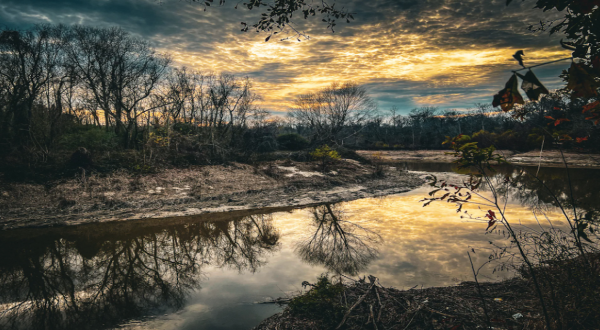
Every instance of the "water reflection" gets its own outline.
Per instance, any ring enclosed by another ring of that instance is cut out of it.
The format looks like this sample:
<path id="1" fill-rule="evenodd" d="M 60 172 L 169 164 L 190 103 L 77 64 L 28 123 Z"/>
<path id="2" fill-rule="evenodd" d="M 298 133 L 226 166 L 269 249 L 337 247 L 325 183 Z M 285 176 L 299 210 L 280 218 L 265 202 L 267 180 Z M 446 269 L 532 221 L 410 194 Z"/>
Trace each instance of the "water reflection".
<path id="1" fill-rule="evenodd" d="M 570 180 L 567 179 L 566 170 L 557 168 L 540 170 L 537 174 L 538 179 L 534 179 L 538 168 L 533 168 L 529 167 L 518 170 L 514 170 L 511 174 L 511 195 L 522 204 L 531 206 L 537 208 L 542 207 L 546 204 L 557 207 L 560 205 L 567 209 L 572 209 L 573 205 L 571 197 L 571 192 L 573 195 L 573 200 L 576 201 L 575 207 L 587 213 L 597 214 L 600 210 L 600 191 L 597 187 L 597 177 L 600 171 L 596 170 L 570 170 L 569 173 Z"/>
<path id="2" fill-rule="evenodd" d="M 71 329 L 105 328 L 118 323 L 125 319 L 182 307 L 188 291 L 199 287 L 203 266 L 229 267 L 242 271 L 254 272 L 265 262 L 267 254 L 279 246 L 279 232 L 273 227 L 270 215 L 254 215 L 229 221 L 195 222 L 167 226 L 137 227 L 134 222 L 117 231 L 109 223 L 100 230 L 96 226 L 71 229 L 60 234 L 18 240 L 0 239 L 0 328 Z"/>
<path id="3" fill-rule="evenodd" d="M 546 208 L 550 206 L 557 207 L 561 205 L 567 209 L 572 209 L 571 191 L 576 202 L 575 206 L 585 212 L 592 212 L 594 217 L 598 217 L 600 210 L 600 191 L 597 187 L 597 179 L 600 170 L 594 169 L 570 169 L 567 177 L 567 171 L 563 168 L 544 167 L 540 168 L 533 166 L 513 166 L 505 164 L 496 167 L 495 178 L 501 181 L 507 176 L 511 178 L 511 182 L 509 194 L 511 198 L 523 205 L 527 205 L 534 208 Z M 413 171 L 438 172 L 457 172 L 456 164 L 442 163 L 412 163 L 408 162 L 401 164 L 400 168 Z"/>
<path id="4" fill-rule="evenodd" d="M 246 329 L 278 311 L 277 306 L 252 303 L 268 297 L 279 297 L 298 290 L 302 281 L 312 280 L 325 271 L 355 275 L 376 274 L 384 285 L 402 288 L 448 285 L 472 278 L 466 251 L 477 250 L 472 259 L 477 266 L 487 262 L 493 244 L 506 243 L 506 238 L 496 233 L 484 233 L 487 223 L 461 218 L 451 203 L 435 203 L 425 208 L 419 202 L 431 189 L 427 186 L 404 194 L 378 199 L 374 198 L 287 212 L 291 209 L 257 210 L 253 212 L 279 211 L 270 215 L 252 215 L 248 212 L 176 219 L 147 219 L 135 222 L 121 222 L 65 228 L 0 232 L 0 328 L 71 329 L 112 328 L 176 330 L 181 329 Z M 529 208 L 518 204 L 541 205 L 552 199 L 513 169 L 500 169 L 498 179 L 510 174 L 513 179 L 512 196 L 506 215 L 524 230 L 537 224 Z M 596 174 L 587 170 L 572 171 L 572 184 L 581 208 L 597 209 L 598 192 L 592 188 Z M 541 169 L 539 176 L 563 201 L 567 200 L 568 187 L 562 169 Z M 496 280 L 512 274 L 494 272 L 492 264 L 480 273 L 481 279 Z M 557 227 L 565 227 L 564 216 L 553 209 L 545 213 Z M 473 204 L 464 208 L 474 214 L 484 212 Z M 175 313 L 150 318 L 138 317 L 177 310 Z"/>
<path id="5" fill-rule="evenodd" d="M 327 204 L 313 208 L 311 227 L 308 238 L 298 243 L 296 250 L 302 260 L 311 264 L 322 264 L 329 270 L 339 274 L 356 275 L 367 267 L 372 260 L 378 256 L 377 246 L 381 241 L 381 236 L 374 231 L 362 226 L 357 222 L 346 221 L 341 205 Z"/>

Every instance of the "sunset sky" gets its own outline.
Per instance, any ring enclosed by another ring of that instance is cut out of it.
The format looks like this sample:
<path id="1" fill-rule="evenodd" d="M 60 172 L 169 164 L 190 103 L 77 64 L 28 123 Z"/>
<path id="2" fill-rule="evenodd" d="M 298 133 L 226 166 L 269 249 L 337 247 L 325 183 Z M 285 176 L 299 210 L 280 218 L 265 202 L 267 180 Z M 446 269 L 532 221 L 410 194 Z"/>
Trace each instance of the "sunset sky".
<path id="1" fill-rule="evenodd" d="M 310 35 L 310 39 L 301 41 L 272 39 L 268 42 L 264 41 L 267 35 L 240 31 L 240 21 L 253 22 L 259 17 L 261 11 L 235 10 L 236 0 L 227 0 L 224 7 L 210 7 L 206 12 L 200 4 L 176 0 L 3 0 L 0 4 L 0 24 L 13 28 L 26 28 L 39 23 L 82 24 L 96 26 L 118 26 L 151 42 L 160 51 L 171 55 L 176 65 L 186 66 L 205 71 L 227 72 L 252 78 L 256 88 L 263 97 L 262 106 L 276 113 L 285 113 L 295 95 L 313 90 L 335 81 L 354 81 L 364 85 L 378 102 L 381 112 L 395 105 L 404 113 L 421 106 L 436 106 L 442 109 L 468 109 L 476 103 L 490 103 L 493 94 L 500 90 L 518 64 L 511 56 L 516 50 L 523 49 L 529 65 L 570 56 L 569 52 L 559 47 L 560 36 L 529 33 L 527 26 L 558 14 L 533 9 L 534 1 L 515 1 L 506 8 L 504 0 L 385 0 L 377 1 L 337 0 L 338 4 L 355 13 L 355 20 L 348 24 L 340 23 L 332 34 L 318 18 L 296 21 L 298 27 Z M 570 64 L 566 61 L 533 70 L 550 90 L 563 85 L 557 75 Z"/>

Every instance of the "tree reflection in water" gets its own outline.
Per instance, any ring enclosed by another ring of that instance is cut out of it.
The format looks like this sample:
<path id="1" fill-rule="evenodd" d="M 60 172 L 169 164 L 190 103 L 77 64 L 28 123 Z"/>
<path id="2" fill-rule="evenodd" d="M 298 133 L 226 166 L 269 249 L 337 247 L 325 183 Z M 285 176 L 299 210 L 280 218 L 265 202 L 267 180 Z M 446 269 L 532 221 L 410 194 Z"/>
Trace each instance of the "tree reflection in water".
<path id="1" fill-rule="evenodd" d="M 510 173 L 511 177 L 511 196 L 519 201 L 522 205 L 528 205 L 534 208 L 543 208 L 547 205 L 551 205 L 557 207 L 561 204 L 563 208 L 569 209 L 573 209 L 571 192 L 576 203 L 577 209 L 583 211 L 582 214 L 590 213 L 590 216 L 597 217 L 600 210 L 600 191 L 597 187 L 595 178 L 600 174 L 600 171 L 587 169 L 570 169 L 569 172 L 571 180 L 567 179 L 565 168 L 542 168 L 538 173 L 537 168 L 525 167 L 526 168 L 516 169 Z M 538 179 L 535 178 L 536 173 Z"/>
<path id="2" fill-rule="evenodd" d="M 160 226 L 137 228 L 134 223 L 129 230 L 116 231 L 108 224 L 89 230 L 84 227 L 51 237 L 40 237 L 32 239 L 0 240 L 0 328 L 67 329 L 106 328 L 130 318 L 182 307 L 189 290 L 199 287 L 203 264 L 219 267 L 232 267 L 241 271 L 255 272 L 265 261 L 264 256 L 279 245 L 279 234 L 273 226 L 270 215 L 256 215 L 230 221 L 196 222 L 167 226 Z"/>
<path id="3" fill-rule="evenodd" d="M 600 173 L 599 169 L 579 168 L 569 168 L 570 181 L 567 176 L 567 170 L 563 167 L 548 167 L 526 166 L 514 166 L 507 164 L 502 164 L 494 167 L 496 172 L 492 174 L 497 182 L 503 182 L 507 176 L 511 181 L 509 196 L 523 205 L 529 206 L 537 210 L 544 210 L 550 206 L 555 207 L 561 206 L 567 210 L 572 209 L 571 188 L 578 212 L 598 221 L 600 216 L 600 190 L 597 186 L 597 178 Z M 403 168 L 408 170 L 432 172 L 457 172 L 461 174 L 469 174 L 468 170 L 457 170 L 456 164 L 440 163 L 403 163 Z"/>
<path id="4" fill-rule="evenodd" d="M 311 235 L 297 245 L 296 250 L 302 259 L 311 264 L 322 264 L 331 271 L 341 274 L 356 275 L 361 271 L 374 259 L 379 255 L 376 246 L 382 241 L 381 236 L 357 223 L 346 220 L 340 205 L 333 205 L 327 204 L 313 208 L 313 218 Z"/>

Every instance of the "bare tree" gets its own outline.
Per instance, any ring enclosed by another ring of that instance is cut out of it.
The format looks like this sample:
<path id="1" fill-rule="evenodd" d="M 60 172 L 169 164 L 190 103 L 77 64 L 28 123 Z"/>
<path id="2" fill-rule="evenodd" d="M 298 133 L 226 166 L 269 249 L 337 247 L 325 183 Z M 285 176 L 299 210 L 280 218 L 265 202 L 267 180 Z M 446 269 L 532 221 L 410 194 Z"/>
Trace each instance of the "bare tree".
<path id="1" fill-rule="evenodd" d="M 333 83 L 329 86 L 316 92 L 300 95 L 294 100 L 295 106 L 291 109 L 290 116 L 296 120 L 299 124 L 309 126 L 313 131 L 313 140 L 320 142 L 330 142 L 338 144 L 343 144 L 345 138 L 354 135 L 357 131 L 353 126 L 358 126 L 365 122 L 377 109 L 376 102 L 368 95 L 367 91 L 364 87 L 352 82 L 342 83 Z"/>
<path id="2" fill-rule="evenodd" d="M 433 107 L 423 107 L 419 108 L 415 108 L 409 113 L 409 117 L 411 122 L 412 134 L 412 142 L 413 148 L 416 146 L 421 144 L 422 137 L 424 131 L 428 130 L 428 126 L 430 119 L 437 113 L 437 108 Z M 418 130 L 418 136 L 416 133 Z"/>
<path id="3" fill-rule="evenodd" d="M 114 122 L 116 133 L 122 137 L 123 147 L 128 148 L 134 139 L 133 133 L 137 130 L 138 118 L 148 110 L 141 107 L 143 102 L 148 98 L 156 88 L 165 73 L 170 60 L 166 57 L 158 55 L 145 41 L 133 37 L 120 28 L 103 29 L 90 27 L 76 26 L 73 30 L 72 38 L 67 49 L 69 57 L 96 106 L 104 112 L 104 123 L 108 129 Z"/>
<path id="4" fill-rule="evenodd" d="M 32 124 L 36 102 L 40 103 L 45 91 L 48 97 L 46 107 L 59 100 L 60 86 L 53 94 L 52 89 L 57 85 L 62 86 L 64 82 L 58 67 L 61 63 L 59 51 L 60 45 L 60 28 L 55 28 L 45 25 L 39 25 L 28 31 L 21 31 L 6 29 L 0 31 L 0 101 L 0 133 L 4 142 L 19 146 L 26 144 L 42 146 L 41 142 L 36 142 L 36 137 L 32 135 Z"/>

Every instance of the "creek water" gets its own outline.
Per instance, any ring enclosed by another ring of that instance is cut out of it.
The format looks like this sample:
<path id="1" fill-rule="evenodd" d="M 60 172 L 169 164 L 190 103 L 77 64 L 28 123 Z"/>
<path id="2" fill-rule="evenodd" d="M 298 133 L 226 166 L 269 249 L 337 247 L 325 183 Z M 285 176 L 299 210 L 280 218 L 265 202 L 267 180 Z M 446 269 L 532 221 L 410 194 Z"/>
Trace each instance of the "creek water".
<path id="1" fill-rule="evenodd" d="M 225 221 L 208 221 L 200 216 L 173 221 L 107 223 L 55 229 L 31 229 L 0 233 L 0 328 L 61 329 L 249 329 L 282 309 L 277 305 L 260 303 L 301 292 L 303 281 L 313 282 L 322 274 L 343 274 L 353 278 L 371 274 L 378 277 L 382 285 L 405 289 L 409 288 L 452 285 L 473 279 L 467 251 L 471 252 L 476 267 L 484 265 L 495 247 L 510 244 L 501 230 L 486 234 L 487 221 L 480 219 L 471 219 L 464 211 L 474 217 L 482 217 L 487 209 L 466 205 L 459 214 L 454 204 L 439 202 L 423 207 L 422 200 L 432 188 L 426 185 L 407 193 L 275 213 L 236 215 Z M 499 168 L 498 177 L 512 176 L 514 184 L 509 193 L 506 215 L 519 230 L 532 232 L 541 226 L 566 227 L 565 217 L 553 206 L 554 200 L 549 190 L 564 204 L 569 204 L 570 188 L 563 169 L 540 168 L 538 175 L 547 187 L 522 177 L 523 172 L 510 167 Z M 597 212 L 599 196 L 594 184 L 600 170 L 572 170 L 570 182 L 581 212 Z M 465 179 L 448 164 L 405 163 L 396 168 L 433 174 L 457 181 Z M 497 261 L 481 267 L 479 280 L 497 281 L 514 275 Z M 528 168 L 525 172 L 537 172 L 538 168 Z"/>

